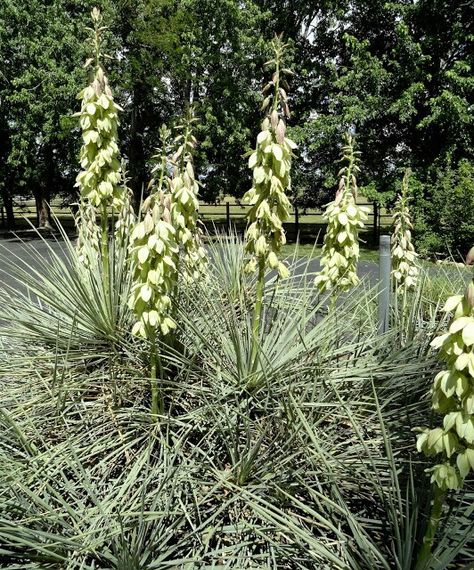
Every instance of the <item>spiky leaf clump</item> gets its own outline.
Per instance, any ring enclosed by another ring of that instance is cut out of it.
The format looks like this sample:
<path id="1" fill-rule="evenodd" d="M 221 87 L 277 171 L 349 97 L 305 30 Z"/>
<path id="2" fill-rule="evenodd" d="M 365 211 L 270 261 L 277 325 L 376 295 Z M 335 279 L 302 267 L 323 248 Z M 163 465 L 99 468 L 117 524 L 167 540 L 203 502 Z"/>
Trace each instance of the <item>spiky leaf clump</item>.
<path id="1" fill-rule="evenodd" d="M 176 231 L 176 240 L 183 252 L 182 260 L 183 276 L 186 280 L 192 282 L 206 275 L 207 257 L 206 252 L 202 244 L 202 231 L 198 224 L 198 217 L 199 207 L 198 194 L 199 186 L 195 176 L 193 164 L 193 155 L 197 142 L 196 138 L 193 133 L 194 126 L 197 120 L 192 109 L 189 109 L 187 117 L 183 120 L 183 124 L 176 127 L 179 132 L 175 140 L 179 145 L 172 159 L 175 166 L 174 174 L 170 182 L 171 202 L 171 222 Z"/>
<path id="2" fill-rule="evenodd" d="M 443 426 L 432 429 L 422 428 L 417 441 L 417 448 L 428 456 L 441 454 L 442 461 L 431 469 L 431 481 L 443 490 L 462 488 L 464 479 L 470 471 L 474 471 L 474 294 L 474 282 L 470 282 L 465 295 L 449 297 L 443 310 L 454 313 L 448 332 L 433 340 L 432 346 L 440 349 L 440 357 L 447 367 L 436 375 L 432 390 L 432 407 L 438 413 L 444 415 Z"/>
<path id="3" fill-rule="evenodd" d="M 348 134 L 343 151 L 342 160 L 348 163 L 339 171 L 340 180 L 339 187 L 334 201 L 328 204 L 323 217 L 328 223 L 323 246 L 321 263 L 323 267 L 315 279 L 315 285 L 322 291 L 333 290 L 334 292 L 347 290 L 359 282 L 357 274 L 357 264 L 359 256 L 358 232 L 364 227 L 364 223 L 368 217 L 368 208 L 356 204 L 357 192 L 357 183 L 355 174 L 360 171 L 357 163 L 359 152 L 355 151 L 352 137 Z"/>
<path id="4" fill-rule="evenodd" d="M 83 143 L 80 153 L 80 158 L 82 170 L 77 177 L 76 186 L 80 188 L 81 198 L 89 202 L 95 207 L 110 207 L 120 209 L 123 203 L 123 191 L 120 184 L 121 178 L 121 169 L 117 139 L 118 113 L 121 109 L 115 102 L 107 78 L 100 62 L 103 55 L 100 50 L 101 34 L 105 28 L 101 25 L 102 19 L 99 11 L 95 8 L 92 12 L 92 17 L 94 25 L 92 41 L 95 49 L 95 70 L 91 84 L 79 93 L 78 98 L 82 100 L 80 112 L 76 114 L 80 119 Z M 93 57 L 86 62 L 86 67 L 90 66 L 94 61 Z"/>
<path id="5" fill-rule="evenodd" d="M 251 205 L 247 215 L 249 223 L 246 235 L 246 251 L 252 256 L 246 266 L 246 272 L 252 272 L 258 269 L 261 273 L 266 267 L 277 269 L 281 277 L 288 277 L 288 269 L 277 257 L 281 247 L 286 241 L 283 223 L 290 217 L 290 203 L 286 193 L 291 183 L 290 174 L 292 157 L 296 144 L 285 136 L 286 129 L 285 118 L 289 116 L 289 111 L 286 90 L 288 86 L 284 77 L 292 72 L 283 67 L 282 57 L 286 46 L 278 36 L 273 42 L 275 57 L 267 63 L 275 68 L 272 79 L 264 88 L 264 94 L 270 91 L 263 103 L 263 109 L 270 109 L 261 126 L 261 131 L 258 135 L 256 147 L 249 157 L 249 166 L 253 171 L 253 187 L 243 196 L 243 201 Z"/>
<path id="6" fill-rule="evenodd" d="M 409 189 L 408 184 L 410 173 L 407 169 L 402 182 L 402 190 L 397 199 L 394 211 L 394 223 L 392 241 L 392 276 L 396 284 L 398 291 L 409 290 L 413 290 L 418 280 L 419 270 L 416 264 L 417 253 L 415 251 L 412 241 L 411 231 L 413 228 L 411 220 L 409 205 Z"/>

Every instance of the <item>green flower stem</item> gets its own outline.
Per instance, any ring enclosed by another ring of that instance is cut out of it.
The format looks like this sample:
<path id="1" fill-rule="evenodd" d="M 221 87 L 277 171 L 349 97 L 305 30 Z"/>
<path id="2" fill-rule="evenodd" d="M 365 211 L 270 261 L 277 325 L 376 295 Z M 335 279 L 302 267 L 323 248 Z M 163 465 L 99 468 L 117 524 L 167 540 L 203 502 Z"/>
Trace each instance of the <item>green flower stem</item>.
<path id="1" fill-rule="evenodd" d="M 243 201 L 252 206 L 247 214 L 248 224 L 246 231 L 245 251 L 251 256 L 244 269 L 247 274 L 257 272 L 256 297 L 252 320 L 250 363 L 250 371 L 253 375 L 257 371 L 261 320 L 265 284 L 264 280 L 266 268 L 276 269 L 280 278 L 286 278 L 290 275 L 287 267 L 278 258 L 279 251 L 286 242 L 285 231 L 282 224 L 289 218 L 290 203 L 286 193 L 291 184 L 290 174 L 292 157 L 296 144 L 285 136 L 286 130 L 285 117 L 290 117 L 286 92 L 288 85 L 284 76 L 293 72 L 283 66 L 282 57 L 286 45 L 282 43 L 281 36 L 277 36 L 272 43 L 275 58 L 265 63 L 273 68 L 272 78 L 263 89 L 264 98 L 261 109 L 268 112 L 261 125 L 261 130 L 257 137 L 255 149 L 249 153 L 248 167 L 253 170 L 252 186 L 243 197 Z"/>
<path id="2" fill-rule="evenodd" d="M 156 421 L 158 414 L 162 412 L 162 402 L 160 402 L 160 393 L 157 374 L 159 359 L 157 350 L 156 333 L 154 329 L 151 334 L 150 363 L 150 374 L 151 396 L 151 409 L 152 421 Z"/>
<path id="3" fill-rule="evenodd" d="M 198 198 L 199 184 L 195 176 L 193 162 L 193 154 L 198 143 L 193 133 L 194 126 L 198 121 L 194 114 L 194 110 L 190 106 L 182 124 L 175 127 L 179 131 L 173 142 L 178 146 L 171 160 L 174 167 L 174 172 L 169 184 L 171 197 L 171 222 L 176 231 L 176 240 L 180 248 L 182 261 L 180 274 L 187 283 L 191 283 L 206 276 L 207 255 L 202 243 L 202 231 L 199 226 L 198 219 L 199 202 Z"/>
<path id="4" fill-rule="evenodd" d="M 279 99 L 280 76 L 280 57 L 275 57 L 275 71 L 274 78 L 275 76 L 274 87 L 274 95 L 273 100 L 272 111 L 277 111 L 280 100 Z"/>
<path id="5" fill-rule="evenodd" d="M 101 250 L 102 266 L 104 281 L 106 288 L 106 295 L 108 299 L 110 290 L 109 259 L 108 236 L 108 214 L 107 205 L 102 203 L 101 222 Z"/>
<path id="6" fill-rule="evenodd" d="M 431 552 L 437 529 L 439 524 L 446 495 L 446 491 L 442 490 L 436 483 L 433 486 L 434 493 L 432 507 L 429 521 L 423 539 L 423 543 L 419 553 L 416 565 L 414 570 L 425 570 L 428 566 L 431 556 Z"/>
<path id="7" fill-rule="evenodd" d="M 101 18 L 100 13 L 96 7 L 92 11 L 92 17 L 94 25 L 94 32 L 93 39 L 94 53 L 95 65 L 96 71 L 100 66 L 100 58 L 101 36 L 101 32 L 100 28 Z"/>
<path id="8" fill-rule="evenodd" d="M 252 372 L 255 372 L 258 362 L 258 356 L 259 338 L 261 318 L 263 304 L 265 268 L 265 259 L 261 258 L 259 262 L 256 289 L 256 299 L 252 327 L 252 351 L 251 356 Z"/>
<path id="9" fill-rule="evenodd" d="M 411 232 L 413 228 L 410 215 L 409 204 L 410 199 L 408 182 L 411 171 L 407 170 L 403 178 L 401 192 L 398 197 L 394 208 L 392 246 L 392 271 L 391 273 L 393 280 L 397 286 L 397 293 L 403 293 L 405 289 L 410 290 L 414 289 L 419 276 L 419 269 L 416 262 L 417 255 L 412 242 L 412 236 Z"/>

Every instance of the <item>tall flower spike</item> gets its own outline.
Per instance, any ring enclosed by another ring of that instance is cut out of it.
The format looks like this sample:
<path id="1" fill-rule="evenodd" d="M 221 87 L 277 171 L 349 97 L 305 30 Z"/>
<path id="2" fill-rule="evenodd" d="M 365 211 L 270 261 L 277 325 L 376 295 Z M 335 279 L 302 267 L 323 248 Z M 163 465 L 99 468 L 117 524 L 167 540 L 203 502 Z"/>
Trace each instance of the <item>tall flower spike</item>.
<path id="1" fill-rule="evenodd" d="M 96 207 L 103 209 L 111 206 L 116 209 L 121 209 L 123 202 L 123 189 L 120 184 L 121 178 L 121 169 L 117 139 L 118 113 L 121 109 L 115 102 L 104 71 L 101 64 L 101 60 L 104 56 L 101 51 L 101 35 L 106 28 L 102 26 L 102 18 L 98 9 L 94 8 L 92 15 L 94 27 L 91 31 L 95 57 L 87 59 L 85 67 L 95 66 L 92 83 L 78 94 L 78 98 L 82 100 L 80 112 L 75 114 L 80 120 L 83 143 L 80 154 L 80 158 L 82 170 L 77 177 L 76 186 L 80 188 L 81 198 Z"/>
<path id="2" fill-rule="evenodd" d="M 199 209 L 198 194 L 199 185 L 195 178 L 193 163 L 193 154 L 197 141 L 193 133 L 193 128 L 197 121 L 193 109 L 190 107 L 182 125 L 176 127 L 179 133 L 176 137 L 174 142 L 179 145 L 172 158 L 174 166 L 174 173 L 170 183 L 171 201 L 171 217 L 172 223 L 176 230 L 176 239 L 183 252 L 183 276 L 189 283 L 206 276 L 207 255 L 202 243 L 202 231 L 198 224 L 198 213 Z"/>
<path id="3" fill-rule="evenodd" d="M 290 115 L 286 91 L 288 87 L 285 76 L 293 74 L 290 70 L 285 68 L 282 61 L 286 45 L 282 42 L 281 37 L 276 37 L 272 43 L 275 57 L 265 64 L 274 68 L 272 78 L 263 90 L 265 98 L 261 110 L 268 109 L 267 114 L 261 125 L 261 131 L 258 135 L 256 147 L 249 157 L 249 166 L 253 171 L 253 184 L 243 197 L 243 201 L 251 206 L 247 215 L 249 223 L 246 234 L 246 251 L 252 256 L 246 266 L 246 272 L 262 271 L 267 267 L 278 270 L 280 277 L 288 277 L 288 269 L 278 258 L 279 251 L 286 242 L 286 238 L 283 223 L 290 217 L 290 202 L 285 192 L 290 188 L 290 176 L 291 162 L 296 145 L 293 141 L 285 136 L 286 129 L 285 118 Z"/>
<path id="4" fill-rule="evenodd" d="M 358 231 L 364 227 L 364 223 L 368 217 L 368 208 L 357 205 L 357 183 L 355 174 L 360 171 L 358 164 L 360 152 L 354 150 L 354 143 L 351 136 L 347 135 L 346 142 L 342 150 L 342 160 L 348 163 L 339 172 L 340 180 L 339 187 L 334 201 L 328 204 L 323 216 L 328 222 L 323 246 L 321 263 L 323 267 L 315 279 L 315 284 L 321 291 L 334 290 L 332 292 L 345 291 L 358 283 L 357 268 L 357 263 L 359 256 Z"/>
<path id="5" fill-rule="evenodd" d="M 157 327 L 164 336 L 177 325 L 171 316 L 172 310 L 172 296 L 176 286 L 178 277 L 176 261 L 179 249 L 176 240 L 176 232 L 171 222 L 171 195 L 162 191 L 166 181 L 167 155 L 169 132 L 166 127 L 161 129 L 162 151 L 159 169 L 160 175 L 157 185 L 152 181 L 152 191 L 141 207 L 143 219 L 136 224 L 132 233 L 130 246 L 134 267 L 134 280 L 128 306 L 135 312 L 138 319 L 132 330 L 132 334 L 153 340 Z"/>
<path id="6" fill-rule="evenodd" d="M 78 236 L 76 246 L 79 263 L 86 268 L 90 268 L 92 264 L 96 263 L 98 259 L 98 252 L 100 247 L 99 243 L 100 239 L 99 226 L 97 225 L 96 210 L 91 204 L 81 200 L 79 204 L 79 208 L 75 219 L 75 223 L 78 230 Z"/>
<path id="7" fill-rule="evenodd" d="M 115 235 L 117 242 L 123 246 L 126 244 L 136 223 L 136 216 L 132 204 L 132 192 L 128 185 L 128 181 L 125 166 L 125 161 L 122 160 L 121 168 L 122 172 L 122 192 L 123 200 L 122 205 L 118 213 L 117 220 L 115 224 Z"/>
<path id="8" fill-rule="evenodd" d="M 417 282 L 419 270 L 416 264 L 417 253 L 415 251 L 412 241 L 411 231 L 413 227 L 411 221 L 409 206 L 409 183 L 410 171 L 408 168 L 404 175 L 402 183 L 402 190 L 396 201 L 394 216 L 394 221 L 392 243 L 392 276 L 397 286 L 397 291 L 409 290 L 413 289 Z"/>
<path id="9" fill-rule="evenodd" d="M 441 462 L 430 469 L 432 482 L 442 490 L 461 488 L 464 480 L 470 471 L 474 471 L 474 293 L 474 282 L 470 282 L 465 294 L 451 297 L 447 300 L 444 308 L 444 312 L 453 312 L 453 317 L 448 332 L 434 339 L 431 344 L 435 348 L 440 349 L 440 358 L 445 364 L 445 369 L 438 373 L 434 379 L 432 390 L 432 407 L 438 414 L 444 414 L 443 426 L 432 429 L 424 428 L 416 428 L 421 432 L 417 441 L 417 448 L 428 456 L 441 454 Z"/>

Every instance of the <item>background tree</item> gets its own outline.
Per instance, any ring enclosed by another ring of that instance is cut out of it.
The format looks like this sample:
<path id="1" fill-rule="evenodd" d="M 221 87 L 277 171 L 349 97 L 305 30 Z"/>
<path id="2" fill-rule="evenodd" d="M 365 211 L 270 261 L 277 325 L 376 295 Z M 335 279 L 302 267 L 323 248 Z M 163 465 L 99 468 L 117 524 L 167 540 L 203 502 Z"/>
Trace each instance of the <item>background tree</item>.
<path id="1" fill-rule="evenodd" d="M 86 71 L 76 71 L 76 61 L 83 56 L 86 22 L 92 6 L 98 4 L 109 27 L 108 50 L 114 57 L 108 68 L 124 113 L 120 133 L 122 151 L 128 160 L 132 187 L 137 201 L 150 172 L 149 158 L 159 139 L 158 130 L 163 121 L 172 124 L 189 101 L 195 102 L 200 120 L 196 166 L 205 184 L 201 195 L 209 201 L 227 194 L 241 197 L 251 183 L 243 161 L 234 160 L 249 149 L 258 115 L 259 93 L 263 80 L 260 70 L 273 34 L 283 32 L 290 49 L 290 63 L 298 61 L 298 89 L 290 96 L 293 115 L 288 121 L 289 135 L 297 141 L 301 153 L 293 175 L 293 199 L 303 207 L 323 205 L 332 198 L 337 183 L 332 166 L 338 155 L 342 132 L 356 132 L 365 167 L 360 183 L 365 194 L 379 206 L 392 205 L 397 181 L 405 167 L 411 167 L 419 188 L 414 206 L 416 236 L 428 249 L 434 247 L 433 235 L 444 227 L 441 219 L 426 211 L 446 172 L 458 170 L 461 160 L 471 160 L 474 146 L 472 120 L 473 82 L 472 78 L 474 9 L 469 1 L 434 0 L 379 2 L 375 0 L 326 0 L 316 3 L 306 0 L 99 0 L 50 0 L 46 3 L 6 0 L 0 7 L 0 49 L 5 64 L 0 75 L 1 120 L 0 181 L 2 199 L 12 219 L 11 196 L 34 193 L 39 206 L 54 193 L 71 191 L 77 150 L 70 134 L 75 94 L 83 83 Z"/>
<path id="2" fill-rule="evenodd" d="M 27 3 L 19 0 L 7 0 L 0 5 L 0 42 L 3 64 L 0 76 L 1 126 L 2 136 L 0 151 L 0 184 L 9 224 L 13 225 L 12 197 L 16 195 L 33 196 L 37 205 L 39 226 L 45 226 L 49 222 L 46 202 L 59 193 L 70 193 L 74 183 L 75 174 L 73 166 L 76 158 L 76 145 L 71 142 L 70 132 L 73 123 L 70 118 L 75 106 L 75 95 L 84 72 L 77 71 L 77 62 L 83 52 L 81 22 L 74 18 L 75 10 L 69 11 L 69 4 L 58 0 L 46 3 L 33 0 Z"/>
<path id="3" fill-rule="evenodd" d="M 361 181 L 367 196 L 380 205 L 390 204 L 394 197 L 395 180 L 404 166 L 412 166 L 424 188 L 420 195 L 426 200 L 432 199 L 430 187 L 448 167 L 455 167 L 462 158 L 472 158 L 473 141 L 472 116 L 472 34 L 474 18 L 472 4 L 449 0 L 410 2 L 379 2 L 359 0 L 327 3 L 308 26 L 299 31 L 299 40 L 295 42 L 296 58 L 306 61 L 306 84 L 296 97 L 295 112 L 304 115 L 303 125 L 294 136 L 304 150 L 299 175 L 295 180 L 301 204 L 318 205 L 327 201 L 335 186 L 335 181 L 327 170 L 334 157 L 340 132 L 348 128 L 356 131 L 366 169 Z M 422 228 L 417 226 L 418 236 L 423 235 Z M 309 6 L 306 12 L 311 18 Z"/>

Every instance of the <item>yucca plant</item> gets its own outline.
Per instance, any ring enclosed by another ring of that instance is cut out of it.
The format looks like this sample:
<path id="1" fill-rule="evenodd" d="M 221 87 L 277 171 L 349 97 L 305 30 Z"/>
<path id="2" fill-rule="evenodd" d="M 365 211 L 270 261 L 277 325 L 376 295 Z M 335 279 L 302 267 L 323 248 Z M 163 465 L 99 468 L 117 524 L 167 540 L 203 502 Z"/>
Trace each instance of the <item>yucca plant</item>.
<path id="1" fill-rule="evenodd" d="M 430 460 L 412 455 L 412 435 L 407 426 L 422 425 L 429 410 L 423 399 L 436 364 L 428 349 L 429 333 L 439 322 L 420 322 L 420 333 L 400 347 L 397 331 L 377 335 L 376 291 L 358 283 L 353 295 L 341 297 L 337 313 L 321 311 L 325 301 L 314 295 L 314 274 L 305 260 L 294 260 L 285 280 L 276 271 L 265 275 L 265 298 L 261 297 L 263 315 L 255 344 L 255 312 L 249 293 L 259 286 L 254 273 L 244 274 L 244 245 L 237 236 L 211 242 L 206 281 L 189 273 L 175 303 L 169 303 L 180 266 L 168 262 L 189 253 L 176 236 L 194 237 L 196 179 L 175 154 L 174 190 L 182 201 L 175 210 L 177 228 L 173 224 L 173 193 L 168 191 L 168 151 L 165 143 L 155 179 L 134 230 L 130 253 L 134 264 L 132 293 L 126 239 L 111 240 L 107 289 L 101 264 L 81 265 L 73 245 L 65 237 L 66 260 L 47 242 L 48 261 L 33 249 L 29 259 L 0 257 L 0 270 L 14 274 L 21 290 L 0 287 L 0 565 L 11 570 L 50 570 L 233 569 L 409 570 L 414 566 L 424 529 L 421 523 L 429 506 L 426 478 L 420 476 Z M 466 483 L 464 496 L 453 496 L 429 563 L 432 570 L 472 564 L 474 493 Z M 473 287 L 464 299 L 448 302 L 460 323 L 451 359 L 460 346 L 469 359 L 461 374 L 469 377 Z M 160 388 L 152 381 L 153 416 L 159 412 L 165 397 L 168 405 L 159 422 L 149 422 L 150 360 L 142 347 L 159 344 Z M 457 412 L 468 403 L 457 384 L 449 399 Z M 276 170 L 273 147 L 264 153 L 265 167 Z M 465 429 L 456 452 L 459 458 L 470 446 Z M 179 334 L 179 344 L 164 342 L 170 330 Z M 270 261 L 261 251 L 255 260 L 268 270 Z M 185 136 L 177 141 L 183 153 L 188 147 Z M 85 256 L 96 246 L 84 239 Z M 426 296 L 422 289 L 412 296 L 421 303 Z M 146 337 L 145 342 L 129 334 L 135 321 L 135 333 Z M 257 345 L 259 382 L 254 382 Z"/>
<path id="2" fill-rule="evenodd" d="M 193 162 L 193 153 L 197 143 L 194 131 L 197 121 L 193 108 L 189 107 L 186 114 L 181 123 L 175 127 L 178 133 L 173 142 L 178 146 L 172 158 L 174 169 L 170 184 L 171 202 L 171 222 L 176 231 L 176 240 L 183 253 L 179 260 L 180 269 L 185 280 L 191 282 L 201 278 L 206 275 L 207 256 L 202 243 L 202 231 L 199 226 L 198 215 L 199 208 L 198 193 L 199 185 L 195 177 Z"/>
<path id="3" fill-rule="evenodd" d="M 474 355 L 472 351 L 474 344 L 474 281 L 467 288 L 465 295 L 452 296 L 445 302 L 444 311 L 454 313 L 447 333 L 437 337 L 431 343 L 433 347 L 440 349 L 440 357 L 447 367 L 435 376 L 432 392 L 432 408 L 439 414 L 444 415 L 443 427 L 427 428 L 417 428 L 421 432 L 417 440 L 417 448 L 428 456 L 441 455 L 441 462 L 429 469 L 433 486 L 433 500 L 431 516 L 427 526 L 423 547 L 419 559 L 419 567 L 423 568 L 429 558 L 444 504 L 447 491 L 461 489 L 465 478 L 474 467 Z"/>
<path id="4" fill-rule="evenodd" d="M 412 441 L 406 424 L 420 425 L 428 411 L 422 399 L 435 365 L 424 338 L 400 348 L 394 333 L 378 337 L 376 330 L 375 292 L 360 284 L 351 296 L 341 299 L 338 318 L 333 314 L 321 316 L 321 303 L 314 295 L 314 273 L 297 260 L 289 279 L 267 276 L 265 307 L 272 319 L 265 319 L 260 350 L 260 373 L 266 381 L 249 389 L 252 372 L 252 312 L 246 291 L 255 284 L 250 274 L 235 283 L 243 268 L 242 242 L 234 235 L 233 244 L 209 243 L 210 257 L 221 261 L 208 264 L 209 278 L 182 290 L 176 318 L 182 347 L 161 346 L 161 362 L 164 369 L 162 388 L 169 406 L 159 423 L 149 421 L 149 371 L 136 342 L 124 347 L 121 360 L 111 369 L 107 357 L 110 347 L 101 345 L 93 367 L 88 362 L 91 352 L 82 335 L 82 350 L 75 333 L 70 336 L 71 350 L 67 353 L 67 326 L 56 328 L 74 302 L 69 297 L 55 318 L 42 323 L 53 342 L 42 344 L 23 323 L 28 306 L 20 298 L 8 315 L 8 322 L 21 321 L 8 329 L 18 335 L 0 340 L 0 380 L 3 398 L 0 413 L 0 564 L 12 569 L 35 570 L 39 567 L 70 570 L 163 568 L 302 569 L 308 568 L 408 570 L 416 556 L 428 481 L 420 476 L 428 461 L 406 455 Z M 473 494 L 468 488 L 464 498 L 451 503 L 451 519 L 443 529 L 434 553 L 432 570 L 441 570 L 472 562 L 468 546 Z M 65 283 L 52 274 L 54 300 Z M 242 286 L 244 294 L 223 295 L 223 286 L 230 292 Z M 0 303 L 0 319 L 5 320 L 4 306 Z M 39 322 L 38 312 L 30 318 Z"/>
<path id="5" fill-rule="evenodd" d="M 393 218 L 394 218 L 391 253 L 392 259 L 392 277 L 395 283 L 397 293 L 403 294 L 404 292 L 415 288 L 419 273 L 419 269 L 416 264 L 417 254 L 413 245 L 411 232 L 413 228 L 411 220 L 409 205 L 410 198 L 409 191 L 409 185 L 410 171 L 408 168 L 403 176 L 401 192 L 398 197 L 395 205 Z"/>
<path id="6" fill-rule="evenodd" d="M 357 274 L 357 264 L 359 256 L 358 232 L 363 228 L 368 216 L 368 208 L 357 204 L 357 186 L 356 175 L 360 170 L 358 165 L 360 152 L 354 149 L 354 141 L 352 135 L 347 135 L 342 150 L 342 161 L 347 164 L 339 171 L 340 181 L 335 200 L 327 205 L 323 217 L 327 221 L 327 225 L 321 259 L 322 269 L 315 279 L 315 285 L 322 291 L 332 291 L 334 298 L 340 292 L 348 290 L 359 282 Z"/>
<path id="7" fill-rule="evenodd" d="M 430 279 L 429 274 L 421 274 L 417 261 L 417 254 L 413 245 L 411 232 L 412 227 L 409 204 L 410 199 L 409 186 L 410 170 L 407 169 L 403 177 L 401 191 L 397 198 L 394 210 L 391 243 L 391 254 L 392 266 L 391 277 L 395 293 L 393 305 L 393 323 L 400 332 L 400 340 L 402 344 L 413 334 L 415 321 L 414 321 L 412 308 L 418 305 L 414 297 L 426 287 L 416 287 L 419 278 Z"/>
<path id="8" fill-rule="evenodd" d="M 285 77 L 293 73 L 284 66 L 284 56 L 287 46 L 279 35 L 272 42 L 273 58 L 265 64 L 273 70 L 272 78 L 263 89 L 264 99 L 261 110 L 267 110 L 267 114 L 261 125 L 261 132 L 258 134 L 256 148 L 250 155 L 248 164 L 253 173 L 253 187 L 243 196 L 243 201 L 251 206 L 247 215 L 248 221 L 245 250 L 251 255 L 245 269 L 249 273 L 257 272 L 256 299 L 253 325 L 254 359 L 256 357 L 263 301 L 265 272 L 268 268 L 277 270 L 281 278 L 288 277 L 289 273 L 285 265 L 278 257 L 279 250 L 286 242 L 283 224 L 289 218 L 290 204 L 287 194 L 291 180 L 290 176 L 291 162 L 296 144 L 286 136 L 286 127 L 285 118 L 290 116 L 287 95 L 288 84 Z"/>
<path id="9" fill-rule="evenodd" d="M 152 405 L 152 413 L 155 417 L 162 410 L 159 399 L 159 391 L 157 383 L 157 366 L 160 362 L 157 347 L 157 335 L 165 336 L 177 326 L 172 317 L 172 300 L 176 293 L 178 274 L 179 248 L 176 241 L 177 231 L 172 222 L 172 194 L 164 191 L 170 183 L 167 172 L 168 162 L 168 147 L 170 132 L 164 125 L 160 131 L 162 145 L 161 158 L 157 169 L 159 173 L 157 184 L 153 179 L 150 194 L 143 203 L 141 209 L 142 219 L 137 222 L 133 229 L 130 242 L 130 249 L 134 274 L 129 305 L 137 317 L 137 321 L 133 327 L 132 334 L 148 340 L 151 346 L 150 353 Z"/>
<path id="10" fill-rule="evenodd" d="M 92 215 L 85 209 L 95 208 L 100 221 L 101 247 L 101 257 L 105 277 L 109 272 L 108 242 L 109 238 L 108 219 L 109 208 L 118 212 L 124 207 L 124 187 L 120 184 L 122 175 L 117 137 L 118 114 L 121 109 L 115 102 L 101 61 L 107 56 L 102 52 L 102 35 L 106 28 L 102 24 L 102 17 L 99 9 L 93 8 L 91 15 L 93 24 L 91 41 L 95 56 L 86 60 L 85 67 L 93 68 L 93 79 L 89 86 L 82 90 L 77 97 L 81 100 L 81 111 L 77 113 L 82 131 L 83 143 L 80 154 L 80 159 L 82 170 L 78 175 L 76 184 L 80 191 L 79 213 L 78 220 L 79 224 L 87 224 Z"/>

